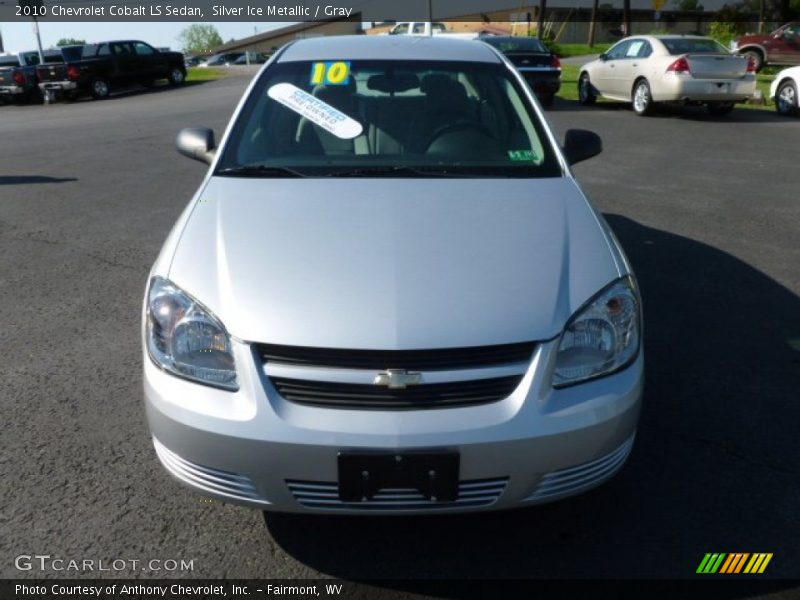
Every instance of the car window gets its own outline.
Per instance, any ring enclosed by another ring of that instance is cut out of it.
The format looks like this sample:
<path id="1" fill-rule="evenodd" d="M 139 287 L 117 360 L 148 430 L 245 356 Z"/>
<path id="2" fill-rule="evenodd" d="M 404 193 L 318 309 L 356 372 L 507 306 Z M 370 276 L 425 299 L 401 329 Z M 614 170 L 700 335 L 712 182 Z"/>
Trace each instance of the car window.
<path id="1" fill-rule="evenodd" d="M 541 41 L 535 38 L 527 38 L 523 37 L 511 38 L 503 38 L 495 39 L 488 37 L 482 39 L 487 43 L 497 48 L 504 53 L 513 53 L 517 52 L 534 53 L 550 53 Z"/>
<path id="2" fill-rule="evenodd" d="M 446 32 L 447 28 L 445 24 L 443 23 L 438 22 L 432 24 L 432 31 L 437 32 Z"/>
<path id="3" fill-rule="evenodd" d="M 796 25 L 791 25 L 786 28 L 784 35 L 790 37 L 800 37 L 800 24 L 794 24 Z"/>
<path id="4" fill-rule="evenodd" d="M 425 32 L 425 23 L 420 22 L 416 22 L 413 26 L 413 33 L 417 34 L 421 34 Z"/>
<path id="5" fill-rule="evenodd" d="M 27 52 L 21 53 L 25 65 L 38 65 L 40 61 L 39 60 L 39 55 L 37 51 L 31 51 Z"/>
<path id="6" fill-rule="evenodd" d="M 73 61 L 80 60 L 83 55 L 83 47 L 77 46 L 70 47 L 64 47 L 60 50 L 65 61 Z"/>
<path id="7" fill-rule="evenodd" d="M 723 46 L 714 40 L 706 38 L 662 38 L 661 41 L 671 55 L 690 54 L 729 54 L 729 51 Z"/>
<path id="8" fill-rule="evenodd" d="M 628 46 L 630 42 L 629 40 L 625 40 L 620 42 L 609 50 L 606 54 L 606 57 L 611 60 L 619 59 L 624 57 L 627 51 Z"/>
<path id="9" fill-rule="evenodd" d="M 644 40 L 640 50 L 637 57 L 640 58 L 645 58 L 649 57 L 652 53 L 652 46 L 648 41 Z"/>
<path id="10" fill-rule="evenodd" d="M 392 32 L 394 34 L 406 34 L 408 31 L 408 27 L 409 27 L 408 23 L 404 23 L 396 26 Z"/>
<path id="11" fill-rule="evenodd" d="M 313 175 L 330 175 L 354 169 L 383 168 L 384 173 L 407 167 L 417 170 L 417 175 L 557 177 L 563 175 L 542 123 L 513 75 L 505 66 L 492 63 L 372 60 L 278 63 L 260 77 L 234 125 L 216 171 L 248 166 L 289 168 Z"/>
<path id="12" fill-rule="evenodd" d="M 135 42 L 134 46 L 136 54 L 140 56 L 147 56 L 155 54 L 155 50 L 147 44 L 142 42 Z"/>
<path id="13" fill-rule="evenodd" d="M 130 43 L 115 43 L 111 45 L 113 53 L 118 57 L 131 57 L 134 53 Z"/>
<path id="14" fill-rule="evenodd" d="M 0 56 L 0 67 L 16 67 L 20 66 L 18 58 L 15 56 Z"/>
<path id="15" fill-rule="evenodd" d="M 98 56 L 110 56 L 111 53 L 109 44 L 101 44 L 98 48 L 96 54 Z"/>

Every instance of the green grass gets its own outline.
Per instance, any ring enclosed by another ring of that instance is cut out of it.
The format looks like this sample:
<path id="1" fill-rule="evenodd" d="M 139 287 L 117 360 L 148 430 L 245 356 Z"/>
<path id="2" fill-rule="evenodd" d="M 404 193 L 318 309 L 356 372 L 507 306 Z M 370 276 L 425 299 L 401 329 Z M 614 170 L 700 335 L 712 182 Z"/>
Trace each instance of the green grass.
<path id="1" fill-rule="evenodd" d="M 196 83 L 212 81 L 222 78 L 227 74 L 225 70 L 213 68 L 189 68 L 187 74 L 186 83 Z"/>
<path id="2" fill-rule="evenodd" d="M 602 53 L 609 49 L 611 45 L 609 44 L 596 44 L 592 47 L 590 47 L 586 44 L 557 44 L 555 49 L 557 54 L 562 58 L 587 55 L 594 55 Z"/>
<path id="3" fill-rule="evenodd" d="M 562 65 L 562 85 L 558 96 L 563 99 L 577 101 L 578 99 L 577 83 L 580 67 L 575 65 Z M 765 105 L 747 104 L 738 104 L 736 108 L 741 108 L 763 110 L 774 110 L 774 103 L 769 97 L 769 91 L 770 85 L 774 78 L 774 74 L 766 73 L 761 72 L 757 77 L 757 87 L 768 101 Z M 604 100 L 599 99 L 600 103 Z"/>

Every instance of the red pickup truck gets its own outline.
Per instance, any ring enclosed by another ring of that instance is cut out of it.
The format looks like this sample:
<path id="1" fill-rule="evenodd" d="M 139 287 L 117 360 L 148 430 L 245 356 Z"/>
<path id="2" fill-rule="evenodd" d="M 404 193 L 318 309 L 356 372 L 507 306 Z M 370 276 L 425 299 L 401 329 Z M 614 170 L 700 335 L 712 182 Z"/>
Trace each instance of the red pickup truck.
<path id="1" fill-rule="evenodd" d="M 739 38 L 733 42 L 732 49 L 736 52 L 752 58 L 758 72 L 766 65 L 800 65 L 800 21 L 786 24 L 769 34 L 763 35 L 747 35 Z"/>

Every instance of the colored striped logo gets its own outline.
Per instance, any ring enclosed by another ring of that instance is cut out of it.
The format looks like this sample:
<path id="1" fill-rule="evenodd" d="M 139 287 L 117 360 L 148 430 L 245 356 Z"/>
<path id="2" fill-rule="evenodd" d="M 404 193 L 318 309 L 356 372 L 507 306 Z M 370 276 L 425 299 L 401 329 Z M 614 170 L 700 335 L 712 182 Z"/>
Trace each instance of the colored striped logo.
<path id="1" fill-rule="evenodd" d="M 699 574 L 737 574 L 741 573 L 750 574 L 759 574 L 764 573 L 767 566 L 773 557 L 773 553 L 706 553 L 696 571 Z"/>

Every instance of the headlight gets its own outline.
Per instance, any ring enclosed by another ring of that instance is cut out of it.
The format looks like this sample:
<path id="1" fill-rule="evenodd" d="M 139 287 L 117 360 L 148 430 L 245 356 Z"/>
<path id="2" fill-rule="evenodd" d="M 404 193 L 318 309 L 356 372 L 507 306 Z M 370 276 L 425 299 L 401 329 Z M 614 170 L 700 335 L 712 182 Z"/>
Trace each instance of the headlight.
<path id="1" fill-rule="evenodd" d="M 640 302 L 635 283 L 629 275 L 614 282 L 599 292 L 570 318 L 561 337 L 557 354 L 553 385 L 560 388 L 613 373 L 629 365 L 637 357 L 640 341 Z"/>
<path id="2" fill-rule="evenodd" d="M 187 379 L 230 390 L 238 390 L 235 366 L 229 336 L 221 323 L 205 308 L 175 285 L 164 279 L 157 277 L 152 279 L 148 293 L 146 317 L 147 323 L 147 345 L 149 354 L 154 363 L 168 372 Z"/>

